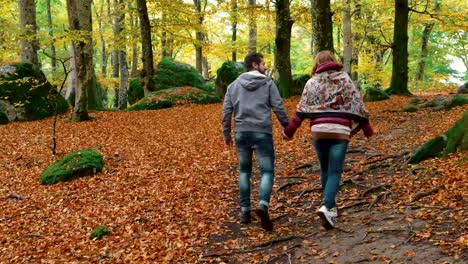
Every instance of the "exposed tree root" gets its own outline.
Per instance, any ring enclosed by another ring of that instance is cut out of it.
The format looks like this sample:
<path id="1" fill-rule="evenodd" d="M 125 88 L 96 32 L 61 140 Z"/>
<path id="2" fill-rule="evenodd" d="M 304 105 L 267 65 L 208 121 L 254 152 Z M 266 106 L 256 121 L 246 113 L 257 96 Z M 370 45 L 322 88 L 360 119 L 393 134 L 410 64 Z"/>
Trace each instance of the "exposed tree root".
<path id="1" fill-rule="evenodd" d="M 437 193 L 439 190 L 444 189 L 445 189 L 445 185 L 440 185 L 428 191 L 416 193 L 413 197 L 411 201 L 412 202 L 418 201 L 420 199 L 427 196 Z"/>

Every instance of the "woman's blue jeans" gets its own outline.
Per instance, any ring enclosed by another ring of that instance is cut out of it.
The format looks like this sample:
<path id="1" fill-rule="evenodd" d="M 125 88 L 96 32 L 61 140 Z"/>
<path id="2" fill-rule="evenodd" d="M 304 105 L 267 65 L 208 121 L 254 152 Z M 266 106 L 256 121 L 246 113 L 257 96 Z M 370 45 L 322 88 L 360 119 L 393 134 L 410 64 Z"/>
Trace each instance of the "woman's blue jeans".
<path id="1" fill-rule="evenodd" d="M 239 181 L 240 199 L 241 211 L 246 211 L 251 210 L 251 181 L 253 152 L 255 151 L 256 158 L 260 169 L 261 179 L 259 190 L 259 205 L 269 206 L 271 193 L 274 181 L 274 169 L 275 153 L 272 135 L 267 133 L 251 132 L 237 132 L 235 135 L 235 142 L 239 165 Z"/>
<path id="2" fill-rule="evenodd" d="M 343 166 L 348 145 L 348 140 L 340 139 L 319 139 L 313 141 L 314 146 L 320 163 L 320 178 L 323 191 L 324 205 L 329 209 L 336 207 L 336 203 L 335 199 L 339 188 Z"/>

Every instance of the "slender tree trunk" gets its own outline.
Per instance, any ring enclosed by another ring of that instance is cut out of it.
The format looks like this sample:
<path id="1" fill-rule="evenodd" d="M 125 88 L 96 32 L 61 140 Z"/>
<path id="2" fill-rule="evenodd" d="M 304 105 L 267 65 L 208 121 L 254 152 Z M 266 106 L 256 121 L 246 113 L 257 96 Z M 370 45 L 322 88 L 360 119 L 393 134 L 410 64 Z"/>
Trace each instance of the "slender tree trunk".
<path id="1" fill-rule="evenodd" d="M 77 76 L 77 85 L 75 90 L 76 94 L 75 99 L 75 104 L 72 116 L 72 120 L 77 121 L 89 120 L 88 111 L 88 98 L 87 94 L 92 86 L 93 70 L 92 29 L 91 6 L 91 0 L 67 0 L 67 6 L 69 25 L 70 31 L 80 31 L 83 38 L 80 40 L 72 43 L 72 47 L 74 51 L 74 65 Z"/>
<path id="2" fill-rule="evenodd" d="M 423 80 L 425 67 L 428 54 L 428 46 L 430 35 L 434 26 L 434 22 L 430 22 L 432 23 L 426 23 L 424 27 L 423 32 L 421 43 L 421 58 L 418 64 L 416 72 L 416 81 L 421 81 Z M 434 11 L 436 12 L 440 11 L 440 1 L 436 0 L 435 3 Z"/>
<path id="3" fill-rule="evenodd" d="M 23 36 L 20 41 L 21 58 L 21 62 L 26 63 L 31 63 L 36 70 L 40 70 L 40 65 L 37 53 L 39 49 L 39 45 L 36 34 L 37 33 L 36 12 L 36 5 L 34 0 L 19 0 L 19 17 L 20 27 L 22 31 Z"/>
<path id="4" fill-rule="evenodd" d="M 393 52 L 392 74 L 390 88 L 385 91 L 389 94 L 411 95 L 408 89 L 408 12 L 409 14 L 408 0 L 395 0 L 395 19 L 394 23 L 393 46 L 392 44 Z"/>
<path id="5" fill-rule="evenodd" d="M 201 73 L 203 73 L 203 54 L 202 50 L 203 48 L 203 44 L 205 41 L 205 36 L 201 30 L 202 26 L 203 26 L 204 16 L 202 13 L 205 9 L 206 5 L 206 0 L 193 0 L 197 12 L 198 18 L 198 28 L 196 32 L 196 40 L 195 44 L 196 54 L 196 66 L 197 70 Z"/>
<path id="6" fill-rule="evenodd" d="M 132 63 L 131 74 L 131 78 L 136 78 L 138 74 L 138 55 L 139 51 L 137 43 L 133 38 L 132 51 Z M 133 29 L 137 29 L 138 27 L 138 19 L 133 17 L 133 15 L 134 14 L 130 13 L 130 20 L 134 22 L 131 22 L 132 26 L 133 24 Z"/>
<path id="7" fill-rule="evenodd" d="M 352 68 L 352 51 L 353 47 L 352 40 L 351 21 L 351 17 L 350 6 L 351 0 L 343 0 L 343 40 L 344 45 L 343 50 L 343 59 L 344 71 L 346 71 L 347 72 L 349 76 L 351 76 Z"/>
<path id="8" fill-rule="evenodd" d="M 290 4 L 289 0 L 276 0 L 276 33 L 275 42 L 276 46 L 275 55 L 275 67 L 277 71 L 278 77 L 278 86 L 281 97 L 288 98 L 291 94 L 292 79 L 291 70 L 290 54 L 291 42 L 291 33 L 293 22 L 294 22 L 290 16 Z"/>
<path id="9" fill-rule="evenodd" d="M 47 19 L 48 31 L 49 31 L 48 34 L 52 39 L 53 37 L 53 27 L 51 11 L 51 5 L 50 1 L 52 0 L 46 0 Z M 51 51 L 51 62 L 52 72 L 55 72 L 56 70 L 57 63 L 56 56 L 56 51 L 55 44 L 52 42 L 50 47 Z"/>
<path id="10" fill-rule="evenodd" d="M 238 14 L 238 7 L 237 0 L 231 0 L 231 25 L 232 33 L 231 37 L 232 55 L 232 61 L 236 62 L 237 58 L 237 34 Z"/>
<path id="11" fill-rule="evenodd" d="M 153 79 L 154 75 L 153 56 L 151 38 L 151 28 L 146 5 L 146 0 L 137 0 L 137 6 L 139 15 L 141 35 L 142 49 L 142 55 L 143 69 L 141 74 L 141 78 L 143 83 L 143 87 L 145 96 L 148 96 L 150 92 L 154 90 L 154 83 Z"/>
<path id="12" fill-rule="evenodd" d="M 257 17 L 255 16 L 256 0 L 249 0 L 249 52 L 256 52 L 257 48 L 257 25 L 256 21 Z"/>
<path id="13" fill-rule="evenodd" d="M 105 41 L 103 29 L 102 22 L 104 15 L 103 16 L 104 8 L 104 1 L 101 0 L 101 4 L 99 13 L 97 10 L 96 5 L 94 5 L 95 7 L 95 15 L 97 19 L 98 30 L 100 42 L 101 50 L 101 74 L 105 77 L 107 73 L 107 56 L 106 43 Z"/>
<path id="14" fill-rule="evenodd" d="M 203 76 L 205 80 L 209 80 L 210 79 L 209 72 L 209 67 L 208 60 L 206 56 L 204 56 L 202 60 L 202 64 L 203 68 L 202 76 Z"/>
<path id="15" fill-rule="evenodd" d="M 117 45 L 118 47 L 119 29 L 120 29 L 119 22 L 119 16 L 117 15 L 120 11 L 119 12 L 119 7 L 118 0 L 113 0 L 114 14 L 112 20 L 112 27 L 114 39 L 112 51 L 111 55 L 112 73 L 112 77 L 115 78 L 119 77 L 119 51 Z"/>
<path id="16" fill-rule="evenodd" d="M 126 51 L 125 44 L 121 44 L 119 48 L 119 56 L 120 76 L 120 80 L 118 100 L 118 109 L 126 109 L 127 105 L 127 94 L 129 78 L 129 74 L 127 60 L 127 56 Z M 118 34 L 119 38 L 122 37 L 121 34 L 123 32 L 124 28 L 125 13 L 119 10 L 118 17 Z M 119 0 L 120 5 L 122 8 L 125 4 L 124 0 Z"/>
<path id="17" fill-rule="evenodd" d="M 333 38 L 332 15 L 330 5 L 330 0 L 311 0 L 312 8 L 313 37 L 314 50 L 314 54 L 316 54 L 320 51 L 324 50 L 328 50 L 334 52 Z"/>
<path id="18" fill-rule="evenodd" d="M 77 86 L 77 73 L 75 67 L 75 57 L 74 50 L 73 46 L 71 46 L 70 53 L 70 65 L 69 72 L 70 70 L 69 77 L 68 86 L 65 94 L 65 98 L 70 104 L 73 108 L 75 105 L 75 100 L 76 94 L 75 90 Z"/>

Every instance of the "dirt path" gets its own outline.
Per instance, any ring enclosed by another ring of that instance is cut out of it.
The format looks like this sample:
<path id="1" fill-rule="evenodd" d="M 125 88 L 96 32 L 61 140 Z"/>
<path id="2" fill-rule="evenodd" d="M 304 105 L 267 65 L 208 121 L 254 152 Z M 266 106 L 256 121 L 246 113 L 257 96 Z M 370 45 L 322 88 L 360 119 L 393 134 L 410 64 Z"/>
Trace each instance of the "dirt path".
<path id="1" fill-rule="evenodd" d="M 327 232 L 321 225 L 316 213 L 321 200 L 321 193 L 319 182 L 319 167 L 316 161 L 296 167 L 294 171 L 277 177 L 273 196 L 274 204 L 270 213 L 275 225 L 275 231 L 263 234 L 258 221 L 245 225 L 239 225 L 237 210 L 231 212 L 233 221 L 225 224 L 225 232 L 211 236 L 209 244 L 203 249 L 204 253 L 201 261 L 220 263 L 465 263 L 468 256 L 466 250 L 460 255 L 445 251 L 429 238 L 423 239 L 415 235 L 423 233 L 432 220 L 422 220 L 415 217 L 422 206 L 402 199 L 403 198 L 393 181 L 406 176 L 407 172 L 401 173 L 408 166 L 404 162 L 410 154 L 410 150 L 399 149 L 397 153 L 380 153 L 360 139 L 351 143 L 346 160 L 346 164 L 338 199 L 339 209 L 339 221 L 336 229 Z M 455 227 L 448 222 L 445 227 L 439 227 L 439 235 L 457 237 L 464 229 L 454 231 Z M 395 129 L 384 138 L 408 136 L 403 129 Z M 279 153 L 279 160 L 286 159 L 295 160 L 294 153 Z M 258 187 L 258 181 L 254 180 L 253 185 Z M 299 144 L 309 144 L 306 139 Z M 232 165 L 231 171 L 235 172 L 235 164 Z M 257 196 L 253 188 L 253 200 Z M 254 175 L 258 175 L 258 171 L 254 171 Z"/>

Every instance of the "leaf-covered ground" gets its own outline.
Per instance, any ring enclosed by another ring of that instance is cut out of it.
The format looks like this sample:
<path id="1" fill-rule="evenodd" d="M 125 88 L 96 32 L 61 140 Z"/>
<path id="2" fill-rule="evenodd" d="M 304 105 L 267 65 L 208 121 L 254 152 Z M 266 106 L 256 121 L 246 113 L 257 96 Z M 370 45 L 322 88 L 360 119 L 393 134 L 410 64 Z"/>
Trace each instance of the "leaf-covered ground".
<path id="1" fill-rule="evenodd" d="M 405 161 L 414 150 L 429 139 L 446 131 L 468 108 L 464 106 L 438 112 L 423 109 L 415 113 L 405 113 L 400 111 L 412 98 L 394 96 L 391 100 L 367 103 L 376 135 L 367 141 L 361 134 L 352 139 L 347 157 L 342 187 L 338 199 L 340 216 L 337 230 L 324 231 L 315 213 L 320 201 L 317 163 L 306 124 L 300 128 L 292 142 L 282 141 L 277 121 L 274 128 L 277 155 L 275 184 L 272 198 L 271 213 L 275 226 L 275 232 L 264 232 L 256 221 L 248 225 L 238 225 L 238 210 L 237 169 L 235 150 L 224 146 L 221 135 L 221 104 L 179 106 L 174 108 L 154 111 L 90 113 L 96 120 L 72 124 L 66 115 L 59 117 L 57 132 L 57 158 L 82 148 L 94 148 L 105 156 L 105 167 L 102 173 L 50 186 L 39 185 L 40 173 L 54 161 L 50 147 L 52 143 L 52 119 L 33 122 L 16 122 L 0 127 L 0 263 L 7 263 L 98 263 L 330 263 L 381 262 L 454 263 L 466 261 L 468 242 L 467 228 L 468 152 L 457 152 L 446 157 L 427 160 L 416 165 L 407 165 Z M 111 232 L 100 240 L 90 240 L 90 234 L 100 225 L 107 227 Z M 298 97 L 285 100 L 289 113 L 293 114 Z M 258 170 L 254 170 L 253 200 L 257 202 Z"/>

